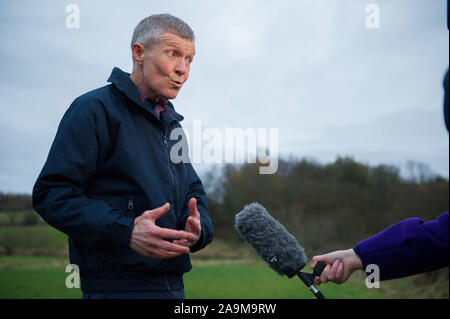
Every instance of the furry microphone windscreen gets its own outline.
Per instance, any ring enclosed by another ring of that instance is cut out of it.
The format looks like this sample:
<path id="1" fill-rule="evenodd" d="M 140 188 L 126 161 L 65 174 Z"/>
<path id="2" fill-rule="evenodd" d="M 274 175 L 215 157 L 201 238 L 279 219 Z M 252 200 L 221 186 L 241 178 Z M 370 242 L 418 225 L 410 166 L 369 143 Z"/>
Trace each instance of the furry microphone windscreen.
<path id="1" fill-rule="evenodd" d="M 307 259 L 303 249 L 292 235 L 277 221 L 269 214 L 263 206 L 257 203 L 253 203 L 245 206 L 243 210 L 235 216 L 235 228 L 242 238 L 250 244 L 251 244 L 259 256 L 274 270 L 279 274 L 288 276 L 290 278 L 295 275 L 305 266 Z"/>

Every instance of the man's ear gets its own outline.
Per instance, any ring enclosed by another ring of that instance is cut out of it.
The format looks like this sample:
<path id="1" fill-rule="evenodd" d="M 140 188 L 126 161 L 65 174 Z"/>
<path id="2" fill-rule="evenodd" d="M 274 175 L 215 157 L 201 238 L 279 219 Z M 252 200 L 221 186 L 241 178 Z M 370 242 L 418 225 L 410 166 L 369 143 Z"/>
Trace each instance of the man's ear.
<path id="1" fill-rule="evenodd" d="M 134 44 L 133 45 L 133 52 L 132 50 L 134 60 L 136 64 L 141 65 L 143 64 L 143 59 L 145 51 L 145 47 L 141 44 L 140 43 L 136 43 Z"/>

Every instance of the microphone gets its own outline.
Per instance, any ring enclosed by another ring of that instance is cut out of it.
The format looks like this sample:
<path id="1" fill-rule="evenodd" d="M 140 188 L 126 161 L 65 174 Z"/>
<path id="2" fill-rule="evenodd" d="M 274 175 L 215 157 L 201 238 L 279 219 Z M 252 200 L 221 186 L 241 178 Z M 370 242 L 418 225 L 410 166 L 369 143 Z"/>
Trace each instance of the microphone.
<path id="1" fill-rule="evenodd" d="M 323 295 L 314 285 L 314 276 L 320 276 L 326 264 L 319 262 L 314 269 L 313 274 L 303 272 L 302 270 L 306 264 L 307 258 L 303 249 L 295 238 L 276 220 L 271 216 L 263 206 L 257 203 L 253 203 L 245 206 L 243 210 L 235 216 L 235 228 L 242 238 L 251 245 L 259 256 L 275 271 L 282 276 L 285 275 L 290 278 L 297 275 L 313 293 L 319 299 L 325 299 Z"/>

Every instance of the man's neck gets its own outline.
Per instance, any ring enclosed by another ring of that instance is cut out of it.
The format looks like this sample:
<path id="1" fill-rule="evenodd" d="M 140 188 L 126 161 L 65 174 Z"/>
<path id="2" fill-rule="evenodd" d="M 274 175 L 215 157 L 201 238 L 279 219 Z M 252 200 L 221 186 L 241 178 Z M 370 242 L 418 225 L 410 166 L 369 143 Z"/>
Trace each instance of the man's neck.
<path id="1" fill-rule="evenodd" d="M 143 69 L 134 67 L 132 72 L 130 76 L 131 81 L 135 84 L 142 94 L 144 94 L 146 98 L 150 99 L 151 100 L 155 100 L 158 98 L 148 87 L 145 83 L 145 81 L 143 75 L 142 70 Z"/>

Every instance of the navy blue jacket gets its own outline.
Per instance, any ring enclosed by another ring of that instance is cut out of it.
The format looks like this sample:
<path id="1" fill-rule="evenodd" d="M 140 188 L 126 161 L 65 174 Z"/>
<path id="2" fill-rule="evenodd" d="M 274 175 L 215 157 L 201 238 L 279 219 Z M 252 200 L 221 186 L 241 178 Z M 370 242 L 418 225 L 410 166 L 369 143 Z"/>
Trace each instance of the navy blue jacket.
<path id="1" fill-rule="evenodd" d="M 174 229 L 184 229 L 186 220 L 189 215 L 188 200 L 195 196 L 201 217 L 202 237 L 190 250 L 194 252 L 204 247 L 213 239 L 213 229 L 208 210 L 207 198 L 200 180 L 190 163 L 173 163 L 169 158 L 171 147 L 179 141 L 169 139 L 172 129 L 181 127 L 179 122 L 184 118 L 176 112 L 170 102 L 166 107 L 170 114 L 164 113 L 160 122 L 148 99 L 142 100 L 139 90 L 131 80 L 128 74 L 115 67 L 107 81 L 113 83 L 77 97 L 63 116 L 46 162 L 33 188 L 33 206 L 46 222 L 69 236 L 70 262 L 79 266 L 81 279 L 81 289 L 86 292 L 106 292 L 174 290 L 183 288 L 182 274 L 191 269 L 190 256 L 184 255 L 169 259 L 158 260 L 145 257 L 129 248 L 134 219 L 144 212 L 161 206 L 167 202 L 171 204 L 169 212 L 156 221 L 157 226 Z"/>

